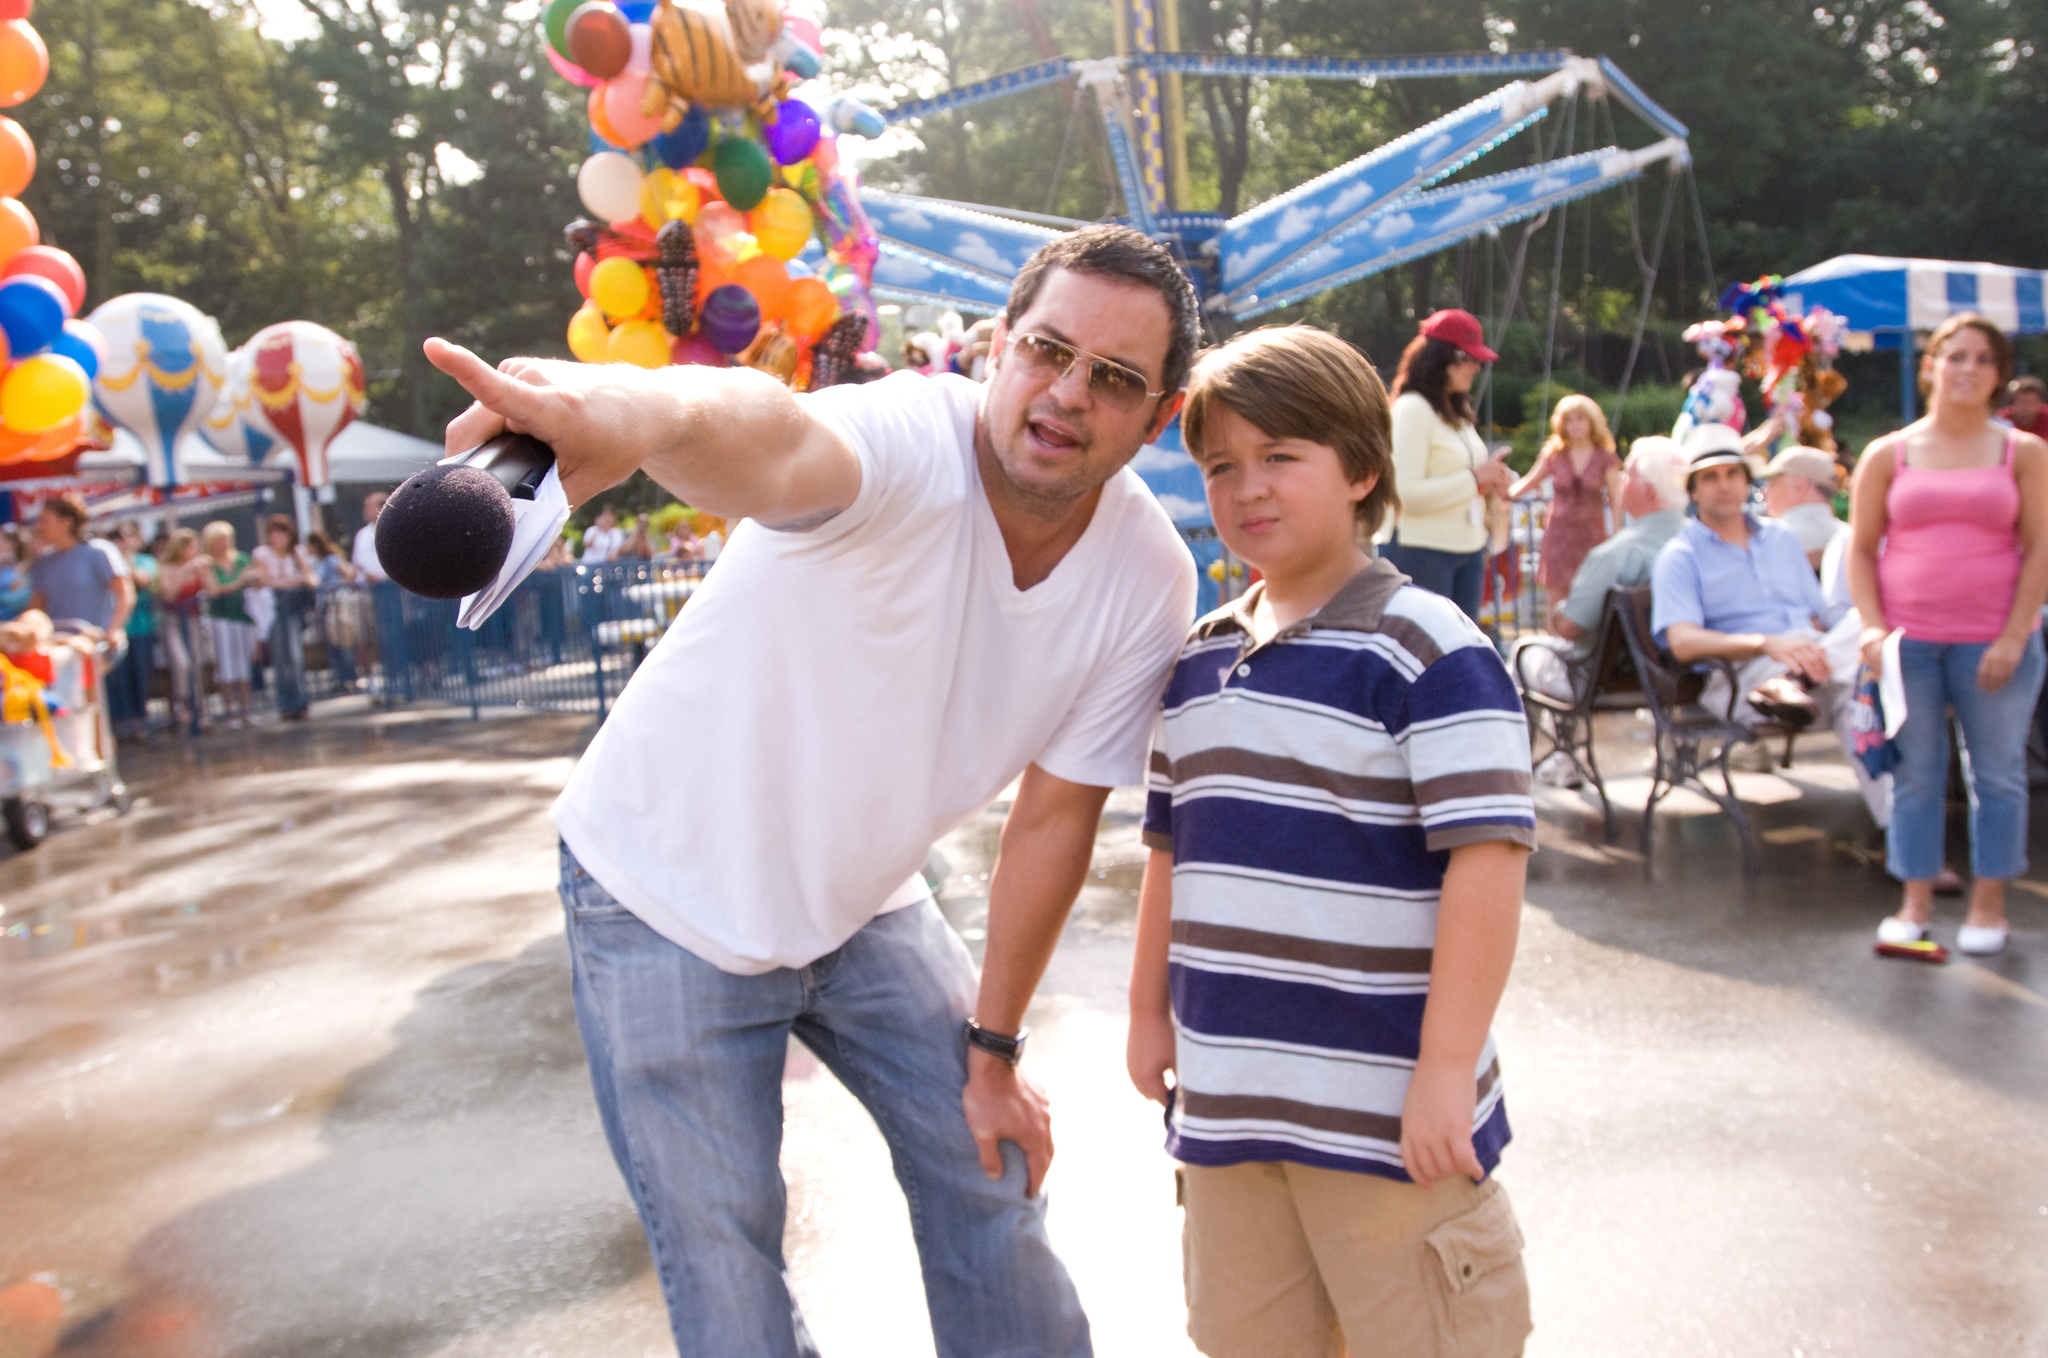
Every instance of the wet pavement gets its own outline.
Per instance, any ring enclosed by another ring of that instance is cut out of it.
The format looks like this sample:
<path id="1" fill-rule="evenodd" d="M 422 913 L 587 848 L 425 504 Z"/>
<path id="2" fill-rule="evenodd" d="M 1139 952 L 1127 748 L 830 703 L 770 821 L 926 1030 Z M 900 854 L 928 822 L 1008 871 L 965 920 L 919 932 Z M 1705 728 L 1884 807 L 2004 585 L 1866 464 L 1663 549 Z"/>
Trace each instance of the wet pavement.
<path id="1" fill-rule="evenodd" d="M 0 1355 L 170 1356 L 652 1355 L 673 1352 L 638 1228 L 597 1129 L 571 1015 L 546 810 L 585 734 L 581 719 L 354 713 L 297 728 L 151 745 L 123 762 L 140 802 L 130 816 L 65 817 L 42 848 L 0 858 Z M 1612 848 L 1580 793 L 1546 789 L 1519 961 L 1499 1025 L 1515 1141 L 1502 1164 L 1526 1233 L 1540 1355 L 2048 1355 L 2048 823 L 2037 814 L 2036 877 L 2013 891 L 2014 944 L 2002 958 L 1932 967 L 1872 958 L 1868 932 L 1892 901 L 1846 768 L 1818 738 L 1786 772 L 1737 776 L 1764 839 L 1764 878 L 1746 889 L 1729 825 L 1683 794 L 1660 820 L 1651 866 L 1634 853 L 1633 815 Z M 1182 1355 L 1177 1216 L 1156 1113 L 1124 1081 L 1122 999 L 1139 863 L 1136 795 L 1119 792 L 1106 815 L 1092 876 L 1035 1008 L 1032 1068 L 1056 1100 L 1052 1226 L 1108 1355 Z M 807 1316 L 827 1356 L 931 1353 L 904 1207 L 866 1114 L 799 1048 L 786 1077 L 790 1260 Z M 942 843 L 947 914 L 976 947 L 1001 804 Z M 1622 777 L 1612 791 L 1641 805 L 1643 779 Z M 1938 935 L 1951 942 L 1960 902 L 1947 901 Z M 1615 726 L 1616 768 L 1639 730 Z"/>

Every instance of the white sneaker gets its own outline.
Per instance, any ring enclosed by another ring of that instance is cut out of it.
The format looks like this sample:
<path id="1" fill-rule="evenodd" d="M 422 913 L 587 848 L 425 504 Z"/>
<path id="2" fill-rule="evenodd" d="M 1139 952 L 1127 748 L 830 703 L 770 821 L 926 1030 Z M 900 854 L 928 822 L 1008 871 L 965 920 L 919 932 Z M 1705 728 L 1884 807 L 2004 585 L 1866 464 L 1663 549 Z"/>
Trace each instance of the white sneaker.
<path id="1" fill-rule="evenodd" d="M 2004 925 L 1984 927 L 1965 924 L 1958 930 L 1957 949 L 1966 954 L 1982 956 L 1997 954 L 2005 949 L 2008 939 L 2008 927 Z"/>
<path id="2" fill-rule="evenodd" d="M 1925 941 L 1928 935 L 1927 925 L 1914 923 L 1895 916 L 1890 916 L 1881 921 L 1877 930 L 1877 940 L 1882 943 L 1897 945 L 1917 943 Z"/>

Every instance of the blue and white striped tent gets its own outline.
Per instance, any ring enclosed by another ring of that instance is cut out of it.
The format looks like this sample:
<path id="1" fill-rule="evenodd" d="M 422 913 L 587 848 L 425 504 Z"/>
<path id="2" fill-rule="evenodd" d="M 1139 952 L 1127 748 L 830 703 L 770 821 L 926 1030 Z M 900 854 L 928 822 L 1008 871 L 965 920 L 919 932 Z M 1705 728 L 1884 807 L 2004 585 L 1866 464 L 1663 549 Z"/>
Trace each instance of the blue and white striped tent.
<path id="1" fill-rule="evenodd" d="M 1819 306 L 1845 317 L 1850 330 L 1874 334 L 1878 348 L 1900 349 L 1900 404 L 1903 418 L 1909 421 L 1916 416 L 1914 336 L 1933 330 L 1952 314 L 1975 311 L 2009 333 L 2023 336 L 2048 332 L 2048 272 L 1983 263 L 1844 254 L 1787 277 L 1783 283 L 1787 304 L 1797 311 Z"/>
<path id="2" fill-rule="evenodd" d="M 2044 309 L 2044 284 L 2048 284 L 2048 271 L 2020 269 L 1993 264 L 1844 254 L 1785 278 L 1786 300 L 1798 310 L 1818 305 L 1845 317 L 1851 330 L 1879 333 L 1924 332 L 1933 330 L 1952 313 L 1978 311 L 2010 334 L 2048 334 L 2048 309 Z"/>

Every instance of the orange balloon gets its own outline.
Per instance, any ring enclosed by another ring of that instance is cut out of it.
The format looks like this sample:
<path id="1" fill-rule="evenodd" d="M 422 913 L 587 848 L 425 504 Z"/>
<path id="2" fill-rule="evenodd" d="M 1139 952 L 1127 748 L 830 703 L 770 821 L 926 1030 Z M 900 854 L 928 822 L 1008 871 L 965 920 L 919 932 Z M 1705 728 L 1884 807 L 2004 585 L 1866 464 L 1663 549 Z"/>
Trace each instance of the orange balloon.
<path id="1" fill-rule="evenodd" d="M 10 260 L 22 250 L 40 243 L 37 223 L 26 207 L 13 197 L 0 197 L 0 263 Z"/>
<path id="2" fill-rule="evenodd" d="M 11 107 L 25 102 L 39 91 L 48 75 L 49 61 L 47 49 L 38 33 L 25 20 L 17 19 L 0 23 L 0 107 Z"/>
<path id="3" fill-rule="evenodd" d="M 790 300 L 790 280 L 783 261 L 761 252 L 742 261 L 733 270 L 733 280 L 752 293 L 760 307 L 764 323 L 781 319 L 786 315 Z"/>
<path id="4" fill-rule="evenodd" d="M 19 122 L 0 115 L 0 196 L 17 197 L 32 180 L 36 166 L 36 155 L 33 142 Z"/>
<path id="5" fill-rule="evenodd" d="M 785 322 L 789 335 L 805 347 L 814 344 L 824 335 L 838 315 L 839 303 L 827 284 L 813 276 L 796 278 L 790 285 Z"/>
<path id="6" fill-rule="evenodd" d="M 604 99 L 606 86 L 601 84 L 591 89 L 587 102 L 587 115 L 593 131 L 602 139 L 613 147 L 625 146 L 624 139 L 613 129 L 606 112 Z"/>

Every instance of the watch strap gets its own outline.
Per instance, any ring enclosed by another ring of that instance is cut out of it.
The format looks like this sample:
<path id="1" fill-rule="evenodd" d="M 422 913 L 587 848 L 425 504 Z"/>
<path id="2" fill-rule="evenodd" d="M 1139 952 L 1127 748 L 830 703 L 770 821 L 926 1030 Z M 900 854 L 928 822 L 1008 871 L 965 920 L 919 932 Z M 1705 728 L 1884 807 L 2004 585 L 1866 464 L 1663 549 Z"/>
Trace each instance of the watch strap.
<path id="1" fill-rule="evenodd" d="M 983 1027 L 971 1017 L 964 1022 L 963 1032 L 968 1045 L 996 1056 L 1013 1066 L 1019 1063 L 1029 1033 L 1029 1028 L 1022 1028 L 1014 1035 L 999 1034 Z"/>

